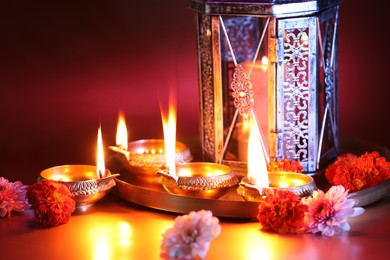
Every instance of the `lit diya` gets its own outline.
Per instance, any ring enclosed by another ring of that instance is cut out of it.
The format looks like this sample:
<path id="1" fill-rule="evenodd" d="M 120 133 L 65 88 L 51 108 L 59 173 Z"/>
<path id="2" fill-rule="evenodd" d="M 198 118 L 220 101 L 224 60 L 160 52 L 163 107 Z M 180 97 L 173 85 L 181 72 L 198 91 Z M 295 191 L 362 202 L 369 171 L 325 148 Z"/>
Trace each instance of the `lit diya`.
<path id="1" fill-rule="evenodd" d="M 165 190 L 172 194 L 181 195 L 191 197 L 205 198 L 212 199 L 217 199 L 228 193 L 233 186 L 237 185 L 239 181 L 233 170 L 228 166 L 216 163 L 202 162 L 191 162 L 175 166 L 175 171 L 163 170 L 158 170 L 157 173 L 159 176 L 158 182 L 163 186 Z"/>
<path id="2" fill-rule="evenodd" d="M 287 172 L 279 171 L 281 172 L 268 172 L 268 186 L 264 186 L 254 185 L 252 181 L 249 180 L 248 176 L 243 177 L 237 189 L 237 193 L 241 195 L 246 201 L 262 201 L 267 195 L 275 190 L 280 189 L 284 189 L 289 190 L 302 197 L 310 196 L 316 188 L 313 178 L 307 175 L 301 173 Z"/>
<path id="3" fill-rule="evenodd" d="M 216 163 L 198 162 L 193 162 L 181 164 L 177 164 L 175 157 L 176 129 L 176 109 L 174 100 L 170 100 L 168 113 L 162 113 L 163 128 L 164 132 L 166 167 L 163 169 L 157 171 L 158 181 L 164 188 L 167 192 L 174 194 L 192 197 L 207 198 L 211 198 L 215 199 L 219 198 L 228 192 L 230 188 L 238 184 L 238 180 L 233 170 L 228 166 Z"/>
<path id="4" fill-rule="evenodd" d="M 165 151 L 165 143 L 163 139 L 144 139 L 128 142 L 127 128 L 123 114 L 121 113 L 119 117 L 116 138 L 116 146 L 110 146 L 110 149 L 117 153 L 117 158 L 125 169 L 133 175 L 128 176 L 131 183 L 145 185 L 152 185 L 157 183 L 156 171 L 159 169 L 164 168 L 166 164 Z M 193 159 L 189 148 L 184 143 L 176 142 L 175 151 L 175 159 L 177 164 L 189 162 Z M 121 177 L 126 178 L 126 175 Z"/>
<path id="5" fill-rule="evenodd" d="M 314 179 L 310 176 L 300 173 L 280 171 L 276 172 L 267 172 L 267 163 L 264 155 L 264 151 L 261 145 L 261 138 L 256 126 L 251 119 L 248 147 L 248 172 L 247 176 L 243 177 L 236 192 L 241 195 L 246 201 L 262 201 L 270 193 L 278 189 L 284 189 L 289 190 L 302 197 L 310 196 L 316 188 Z"/>
<path id="6" fill-rule="evenodd" d="M 44 179 L 53 180 L 66 185 L 73 194 L 76 204 L 76 210 L 85 211 L 93 204 L 107 195 L 110 190 L 115 184 L 114 178 L 120 175 L 118 174 L 111 174 L 109 170 L 105 168 L 103 148 L 101 133 L 101 129 L 99 127 L 98 134 L 97 162 L 97 166 L 91 165 L 62 165 L 49 168 L 42 171 L 38 179 L 39 181 Z"/>

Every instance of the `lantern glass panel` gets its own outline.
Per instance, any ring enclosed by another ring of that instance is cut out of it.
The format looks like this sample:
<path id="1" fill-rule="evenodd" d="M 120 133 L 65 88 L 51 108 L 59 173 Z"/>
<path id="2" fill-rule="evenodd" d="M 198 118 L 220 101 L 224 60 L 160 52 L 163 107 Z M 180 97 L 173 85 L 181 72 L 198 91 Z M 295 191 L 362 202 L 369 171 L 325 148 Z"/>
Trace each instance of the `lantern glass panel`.
<path id="1" fill-rule="evenodd" d="M 267 18 L 262 17 L 244 16 L 221 16 L 220 21 L 221 25 L 220 30 L 221 63 L 223 98 L 223 117 L 224 141 L 228 142 L 223 160 L 235 160 L 247 162 L 247 148 L 249 128 L 248 111 L 241 111 L 236 105 L 246 98 L 253 99 L 253 110 L 262 134 L 262 138 L 267 139 L 268 125 L 268 38 L 264 37 L 267 29 Z M 237 65 L 241 65 L 241 72 L 247 80 L 242 88 L 233 90 L 232 86 L 234 79 Z M 267 141 L 264 143 L 268 153 L 268 148 Z M 239 115 L 235 118 L 238 109 Z M 228 134 L 231 130 L 231 136 Z"/>

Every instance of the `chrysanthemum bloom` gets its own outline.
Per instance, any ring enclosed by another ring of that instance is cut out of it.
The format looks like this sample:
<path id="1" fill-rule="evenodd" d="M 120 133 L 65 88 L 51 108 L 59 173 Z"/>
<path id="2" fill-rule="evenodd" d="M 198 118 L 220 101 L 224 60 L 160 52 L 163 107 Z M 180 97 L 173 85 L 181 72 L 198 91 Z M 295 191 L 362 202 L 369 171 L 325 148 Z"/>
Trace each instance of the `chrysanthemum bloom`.
<path id="1" fill-rule="evenodd" d="M 48 180 L 44 180 L 28 187 L 27 192 L 27 196 L 29 203 L 33 206 L 35 215 L 38 221 L 45 226 L 56 226 L 62 224 L 68 223 L 70 219 L 72 213 L 74 212 L 76 203 L 73 198 L 74 196 L 69 190 L 67 186 L 63 184 L 54 181 Z"/>
<path id="2" fill-rule="evenodd" d="M 187 215 L 180 216 L 176 217 L 173 227 L 166 230 L 162 236 L 161 253 L 162 257 L 170 259 L 174 258 L 185 259 L 203 258 L 205 257 L 210 246 L 211 241 L 219 235 L 221 231 L 218 218 L 213 216 L 211 211 L 205 210 L 201 210 L 197 212 L 192 211 Z"/>
<path id="3" fill-rule="evenodd" d="M 320 190 L 313 192 L 313 198 L 305 198 L 301 201 L 308 206 L 308 210 L 305 215 L 305 225 L 308 232 L 317 233 L 327 236 L 332 236 L 343 231 L 347 231 L 351 228 L 347 221 L 349 217 L 357 216 L 363 213 L 364 209 L 360 207 L 354 207 L 358 201 L 354 199 L 348 199 L 348 190 L 347 192 L 342 185 L 332 186 L 326 194 Z"/>
<path id="4" fill-rule="evenodd" d="M 267 196 L 264 201 L 259 205 L 259 209 L 257 217 L 258 220 L 262 226 L 262 230 L 267 231 L 272 231 L 282 233 L 304 233 L 304 214 L 308 207 L 300 202 L 300 197 L 291 191 L 287 190 L 276 190 L 268 195 Z"/>
<path id="5" fill-rule="evenodd" d="M 0 217 L 5 217 L 6 215 L 10 218 L 11 211 L 22 212 L 30 207 L 26 198 L 27 185 L 23 185 L 20 181 L 10 182 L 6 179 L 0 176 Z"/>

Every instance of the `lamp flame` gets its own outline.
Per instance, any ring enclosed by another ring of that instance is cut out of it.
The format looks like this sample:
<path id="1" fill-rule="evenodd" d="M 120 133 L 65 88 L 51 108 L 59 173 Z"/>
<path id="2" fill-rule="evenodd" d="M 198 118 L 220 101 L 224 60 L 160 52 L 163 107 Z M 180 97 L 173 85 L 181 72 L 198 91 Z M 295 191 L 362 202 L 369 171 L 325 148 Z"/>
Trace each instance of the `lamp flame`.
<path id="1" fill-rule="evenodd" d="M 251 117 L 250 124 L 250 128 L 248 144 L 248 172 L 247 176 L 250 182 L 254 185 L 258 187 L 269 187 L 269 183 L 267 167 L 267 163 L 265 157 L 264 152 L 262 148 L 259 131 L 254 121 L 253 117 Z"/>
<path id="2" fill-rule="evenodd" d="M 120 112 L 119 115 L 117 128 L 116 139 L 116 146 L 122 149 L 127 151 L 128 149 L 128 135 L 127 131 L 125 118 L 123 112 Z"/>
<path id="3" fill-rule="evenodd" d="M 268 58 L 265 56 L 263 56 L 261 60 L 261 67 L 260 67 L 263 72 L 266 72 L 268 67 Z"/>
<path id="4" fill-rule="evenodd" d="M 168 114 L 161 109 L 164 137 L 165 155 L 166 163 L 166 167 L 169 172 L 172 176 L 176 177 L 176 100 L 171 92 L 169 97 L 169 101 Z"/>
<path id="5" fill-rule="evenodd" d="M 97 177 L 100 178 L 105 177 L 105 170 L 104 153 L 103 148 L 102 135 L 101 128 L 100 126 L 98 130 L 97 143 Z"/>
<path id="6" fill-rule="evenodd" d="M 265 56 L 263 56 L 261 60 L 262 65 L 268 65 L 268 58 Z"/>

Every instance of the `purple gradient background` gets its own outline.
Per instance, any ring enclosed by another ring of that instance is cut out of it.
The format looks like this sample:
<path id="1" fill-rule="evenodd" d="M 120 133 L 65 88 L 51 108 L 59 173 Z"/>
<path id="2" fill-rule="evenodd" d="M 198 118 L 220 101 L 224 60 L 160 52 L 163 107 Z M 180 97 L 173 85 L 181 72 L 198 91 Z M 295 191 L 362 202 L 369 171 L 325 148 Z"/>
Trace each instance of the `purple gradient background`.
<path id="1" fill-rule="evenodd" d="M 1 175 L 12 181 L 21 180 L 27 183 L 33 183 L 42 169 L 63 164 L 95 164 L 95 153 L 97 130 L 101 123 L 105 147 L 114 144 L 118 113 L 121 109 L 126 116 L 130 140 L 162 137 L 159 101 L 167 99 L 167 90 L 171 83 L 178 89 L 178 136 L 198 135 L 199 123 L 199 110 L 195 24 L 193 13 L 187 0 L 157 1 L 107 1 L 11 1 L 0 9 L 0 65 L 0 90 L 1 128 L 0 132 L 1 166 Z M 341 4 L 339 34 L 339 135 L 361 138 L 390 147 L 390 139 L 388 127 L 390 94 L 386 66 L 389 59 L 386 41 L 381 38 L 386 29 L 385 10 L 378 2 L 370 2 L 370 8 L 361 0 L 346 0 Z M 367 12 L 375 9 L 375 14 Z"/>

